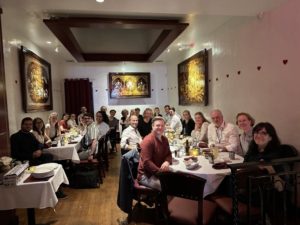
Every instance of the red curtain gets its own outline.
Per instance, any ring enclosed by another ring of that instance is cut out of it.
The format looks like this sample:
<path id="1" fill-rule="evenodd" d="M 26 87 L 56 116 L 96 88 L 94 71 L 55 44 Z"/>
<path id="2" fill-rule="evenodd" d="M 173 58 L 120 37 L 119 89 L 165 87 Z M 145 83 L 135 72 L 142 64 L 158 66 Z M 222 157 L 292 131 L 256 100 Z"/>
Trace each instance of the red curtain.
<path id="1" fill-rule="evenodd" d="M 87 107 L 88 112 L 93 114 L 94 115 L 93 99 L 93 95 L 92 82 L 89 81 L 89 79 L 65 79 L 64 81 L 65 95 L 65 108 L 67 113 L 75 113 L 77 116 L 80 112 L 80 108 L 83 106 Z"/>

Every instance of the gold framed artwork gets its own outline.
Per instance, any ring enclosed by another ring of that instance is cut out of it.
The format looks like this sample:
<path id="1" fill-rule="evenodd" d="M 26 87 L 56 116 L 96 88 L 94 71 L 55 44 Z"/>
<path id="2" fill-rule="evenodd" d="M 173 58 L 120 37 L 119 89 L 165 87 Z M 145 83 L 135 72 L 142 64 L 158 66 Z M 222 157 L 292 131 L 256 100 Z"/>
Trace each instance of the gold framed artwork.
<path id="1" fill-rule="evenodd" d="M 143 73 L 139 72 L 137 73 L 109 73 L 109 90 L 110 98 L 114 99 L 127 98 L 150 98 L 151 96 L 150 87 L 151 89 L 150 78 L 150 73 Z"/>
<path id="2" fill-rule="evenodd" d="M 48 62 L 37 55 L 23 46 L 22 45 L 19 54 L 20 63 L 21 81 L 23 108 L 25 112 L 49 111 L 53 109 L 52 89 L 51 72 L 51 66 Z"/>
<path id="3" fill-rule="evenodd" d="M 182 62 L 178 65 L 178 85 L 179 105 L 208 105 L 208 53 L 206 49 L 199 52 Z"/>

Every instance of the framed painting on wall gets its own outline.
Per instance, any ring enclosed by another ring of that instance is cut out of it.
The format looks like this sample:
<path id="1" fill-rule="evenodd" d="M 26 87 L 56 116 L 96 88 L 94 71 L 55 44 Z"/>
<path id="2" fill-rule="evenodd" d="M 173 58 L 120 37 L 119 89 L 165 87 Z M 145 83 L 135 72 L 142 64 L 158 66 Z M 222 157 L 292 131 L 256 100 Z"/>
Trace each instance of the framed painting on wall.
<path id="1" fill-rule="evenodd" d="M 208 53 L 206 49 L 199 52 L 182 62 L 178 65 L 178 85 L 179 105 L 208 105 Z"/>
<path id="2" fill-rule="evenodd" d="M 109 73 L 109 88 L 110 98 L 114 99 L 125 98 L 150 98 L 151 96 L 150 87 L 151 89 L 150 78 L 150 73 L 145 72 L 143 73 L 140 72 L 136 73 Z"/>
<path id="3" fill-rule="evenodd" d="M 21 83 L 22 92 L 23 108 L 25 112 L 30 112 L 47 111 L 53 109 L 52 89 L 51 72 L 51 65 L 45 60 L 38 56 L 34 53 L 23 46 L 22 45 L 19 54 L 20 61 Z"/>

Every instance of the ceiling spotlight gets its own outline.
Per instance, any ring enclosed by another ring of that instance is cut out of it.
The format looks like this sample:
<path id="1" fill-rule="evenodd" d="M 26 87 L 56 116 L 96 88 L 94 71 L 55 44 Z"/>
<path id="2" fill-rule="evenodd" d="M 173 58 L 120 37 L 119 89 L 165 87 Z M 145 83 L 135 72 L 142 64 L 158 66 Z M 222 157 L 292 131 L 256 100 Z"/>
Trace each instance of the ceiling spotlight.
<path id="1" fill-rule="evenodd" d="M 50 45 L 51 44 L 53 43 L 50 41 L 46 41 L 46 43 Z"/>
<path id="2" fill-rule="evenodd" d="M 59 48 L 57 47 L 53 50 L 57 53 L 59 52 Z"/>
<path id="3" fill-rule="evenodd" d="M 186 43 L 180 43 L 182 44 L 178 45 L 178 49 L 179 51 L 186 50 L 190 49 L 194 47 L 194 43 L 190 43 L 184 44 Z"/>
<path id="4" fill-rule="evenodd" d="M 170 51 L 170 49 L 167 49 L 167 53 L 171 52 Z"/>
<path id="5" fill-rule="evenodd" d="M 22 41 L 17 39 L 13 39 L 7 42 L 10 43 L 8 44 L 15 46 L 20 46 L 22 43 Z"/>
<path id="6" fill-rule="evenodd" d="M 96 2 L 101 3 L 105 2 L 103 1 L 105 0 L 96 0 Z"/>

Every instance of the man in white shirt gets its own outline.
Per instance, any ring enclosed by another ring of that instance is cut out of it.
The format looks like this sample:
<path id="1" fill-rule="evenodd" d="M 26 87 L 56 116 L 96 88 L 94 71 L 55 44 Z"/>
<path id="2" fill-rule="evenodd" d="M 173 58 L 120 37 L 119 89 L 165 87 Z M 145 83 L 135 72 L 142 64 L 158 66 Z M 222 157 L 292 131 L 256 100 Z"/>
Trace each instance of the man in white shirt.
<path id="1" fill-rule="evenodd" d="M 131 115 L 129 119 L 129 121 L 130 125 L 122 132 L 121 142 L 120 145 L 122 153 L 122 154 L 133 149 L 136 149 L 140 147 L 140 144 L 142 140 L 142 138 L 138 130 L 137 131 L 138 123 L 138 117 L 135 115 Z"/>
<path id="2" fill-rule="evenodd" d="M 169 105 L 165 105 L 164 107 L 165 113 L 165 115 L 163 117 L 167 126 L 168 125 L 170 124 L 170 120 L 171 118 L 169 113 L 170 109 L 170 106 Z"/>
<path id="3" fill-rule="evenodd" d="M 97 136 L 98 132 L 96 126 L 97 125 L 93 122 L 92 115 L 88 113 L 86 113 L 83 115 L 83 119 L 85 122 L 86 126 L 84 132 L 84 136 L 81 142 L 81 148 L 78 154 L 80 159 L 83 160 L 87 160 L 85 159 L 91 160 L 93 159 L 93 155 L 96 149 L 97 145 Z"/>
<path id="4" fill-rule="evenodd" d="M 175 108 L 173 107 L 169 110 L 170 118 L 170 125 L 169 125 L 171 129 L 173 129 L 177 134 L 181 134 L 183 128 L 182 125 L 180 118 L 177 114 L 176 115 Z"/>
<path id="5" fill-rule="evenodd" d="M 98 111 L 96 114 L 96 125 L 95 123 L 96 131 L 96 136 L 98 141 L 102 136 L 106 135 L 109 130 L 110 130 L 109 125 L 105 122 L 104 121 L 105 112 L 103 111 Z"/>
<path id="6" fill-rule="evenodd" d="M 218 147 L 224 151 L 232 151 L 238 154 L 240 153 L 240 147 L 238 130 L 236 126 L 230 123 L 225 122 L 223 118 L 222 112 L 220 110 L 216 109 L 217 110 L 214 110 L 210 113 L 212 122 L 208 127 L 208 146 L 210 147 L 214 146 Z"/>

